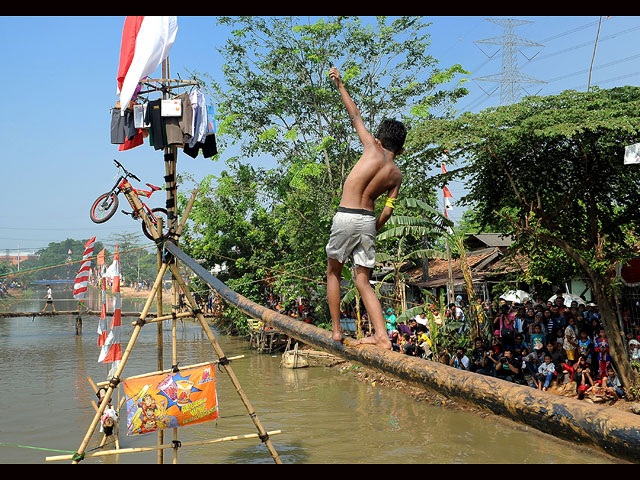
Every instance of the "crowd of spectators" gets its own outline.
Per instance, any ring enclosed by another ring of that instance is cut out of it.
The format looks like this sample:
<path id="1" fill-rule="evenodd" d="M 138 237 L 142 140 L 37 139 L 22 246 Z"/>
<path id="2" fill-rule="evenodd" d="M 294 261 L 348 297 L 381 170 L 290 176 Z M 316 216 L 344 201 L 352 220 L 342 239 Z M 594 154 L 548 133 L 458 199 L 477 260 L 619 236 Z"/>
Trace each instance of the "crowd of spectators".
<path id="1" fill-rule="evenodd" d="M 21 282 L 17 280 L 7 279 L 2 279 L 0 282 L 0 298 L 10 298 L 14 296 L 10 290 L 16 289 L 20 289 L 22 290 L 26 289 L 26 285 Z"/>
<path id="2" fill-rule="evenodd" d="M 404 354 L 436 360 L 457 368 L 544 390 L 557 386 L 561 394 L 571 394 L 582 400 L 587 394 L 592 398 L 615 401 L 625 396 L 610 354 L 610 347 L 597 306 L 592 302 L 585 305 L 574 302 L 566 307 L 560 294 L 554 301 L 530 300 L 522 304 L 502 302 L 494 316 L 480 302 L 477 308 L 480 323 L 489 322 L 484 329 L 490 334 L 477 337 L 470 348 L 459 347 L 440 354 L 437 359 L 433 357 L 430 327 L 425 312 L 405 322 L 399 321 L 391 308 L 385 311 L 386 328 L 394 349 Z M 462 305 L 461 297 L 457 297 L 456 302 L 450 304 L 442 320 L 433 309 L 437 326 L 453 320 L 463 325 L 455 330 L 458 335 L 467 333 L 469 326 L 468 317 L 469 310 Z M 640 326 L 634 325 L 633 330 L 626 335 L 631 363 L 636 366 L 640 364 Z"/>

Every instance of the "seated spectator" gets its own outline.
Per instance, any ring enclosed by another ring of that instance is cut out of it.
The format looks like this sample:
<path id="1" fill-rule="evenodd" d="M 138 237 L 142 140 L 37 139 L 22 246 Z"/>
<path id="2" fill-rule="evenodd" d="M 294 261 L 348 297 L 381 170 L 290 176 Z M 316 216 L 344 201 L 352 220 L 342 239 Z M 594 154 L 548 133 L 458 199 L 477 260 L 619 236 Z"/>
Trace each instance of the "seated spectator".
<path id="1" fill-rule="evenodd" d="M 563 379 L 563 369 L 562 364 L 565 363 L 565 358 L 562 350 L 558 350 L 553 343 L 549 342 L 546 347 L 547 351 L 551 356 L 555 369 L 559 385 Z"/>
<path id="2" fill-rule="evenodd" d="M 519 358 L 515 358 L 510 350 L 505 350 L 502 356 L 495 363 L 496 373 L 496 377 L 511 382 L 515 382 L 521 378 L 522 374 L 521 364 L 523 359 Z"/>
<path id="3" fill-rule="evenodd" d="M 612 365 L 607 366 L 607 375 L 604 377 L 602 379 L 601 385 L 605 392 L 613 396 L 617 399 L 621 399 L 625 396 L 620 379 L 618 377 Z"/>
<path id="4" fill-rule="evenodd" d="M 458 347 L 455 355 L 453 355 L 450 361 L 450 366 L 463 370 L 468 370 L 470 366 L 469 358 L 464 354 L 464 348 Z"/>
<path id="5" fill-rule="evenodd" d="M 538 388 L 537 375 L 538 374 L 540 365 L 543 363 L 545 353 L 543 344 L 538 342 L 535 346 L 532 352 L 528 354 L 523 358 L 526 368 L 528 372 L 531 376 L 534 384 L 534 388 Z"/>
<path id="6" fill-rule="evenodd" d="M 397 323 L 397 329 L 400 335 L 404 337 L 405 334 L 412 335 L 413 333 L 410 327 L 403 322 L 405 321 L 401 321 Z"/>
<path id="7" fill-rule="evenodd" d="M 476 373 L 487 375 L 492 375 L 492 370 L 487 357 L 488 352 L 481 338 L 476 338 L 475 343 L 475 347 L 472 354 L 469 370 Z"/>
<path id="8" fill-rule="evenodd" d="M 400 344 L 399 343 L 400 352 L 411 356 L 415 356 L 416 350 L 416 346 L 412 340 L 414 337 L 407 333 L 402 334 Z"/>
<path id="9" fill-rule="evenodd" d="M 538 368 L 537 378 L 538 384 L 538 389 L 542 390 L 547 391 L 550 384 L 553 379 L 555 372 L 555 366 L 552 360 L 551 356 L 548 352 L 544 354 L 544 360 Z"/>
<path id="10" fill-rule="evenodd" d="M 588 365 L 584 356 L 579 356 L 577 362 L 573 365 L 574 373 L 574 379 L 576 383 L 578 399 L 582 399 L 584 395 L 593 384 L 594 383 L 591 375 L 591 371 L 589 365 Z"/>

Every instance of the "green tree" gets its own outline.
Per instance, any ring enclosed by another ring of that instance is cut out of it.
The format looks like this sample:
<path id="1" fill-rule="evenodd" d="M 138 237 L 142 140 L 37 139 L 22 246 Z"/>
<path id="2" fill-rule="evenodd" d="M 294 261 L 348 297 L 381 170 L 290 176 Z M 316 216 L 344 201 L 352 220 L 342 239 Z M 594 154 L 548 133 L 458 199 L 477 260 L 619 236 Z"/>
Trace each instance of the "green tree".
<path id="1" fill-rule="evenodd" d="M 613 274 L 617 263 L 637 254 L 634 249 L 639 231 L 640 170 L 623 164 L 624 147 L 640 141 L 640 88 L 627 86 L 605 90 L 595 88 L 587 93 L 567 91 L 555 96 L 526 98 L 517 104 L 488 109 L 477 114 L 465 113 L 455 120 L 426 122 L 414 131 L 411 147 L 417 156 L 435 160 L 444 147 L 463 164 L 460 173 L 467 176 L 470 193 L 463 201 L 473 202 L 482 224 L 499 223 L 516 239 L 515 247 L 523 252 L 552 247 L 562 251 L 584 274 L 599 306 L 614 361 L 628 393 L 640 382 L 631 368 L 619 330 L 612 295 L 616 287 Z"/>
<path id="2" fill-rule="evenodd" d="M 201 238 L 192 230 L 194 251 L 229 252 L 230 244 L 239 245 L 238 262 L 251 258 L 249 248 L 242 248 L 247 233 L 241 229 L 251 223 L 252 236 L 265 236 L 260 255 L 264 265 L 302 274 L 286 277 L 290 287 L 280 283 L 281 292 L 315 291 L 326 273 L 325 246 L 344 180 L 362 153 L 362 147 L 328 73 L 332 63 L 340 68 L 344 82 L 359 107 L 368 128 L 373 132 L 384 117 L 400 117 L 408 124 L 430 116 L 430 109 L 437 108 L 446 112 L 452 101 L 467 93 L 458 77 L 466 72 L 458 65 L 442 69 L 429 53 L 428 25 L 419 17 L 400 17 L 392 21 L 385 17 L 376 17 L 373 25 L 366 25 L 356 17 L 333 17 L 306 24 L 296 17 L 268 17 L 243 16 L 238 18 L 222 17 L 219 23 L 236 28 L 221 51 L 224 58 L 224 84 L 204 74 L 193 74 L 211 79 L 206 88 L 216 101 L 218 125 L 217 139 L 220 152 L 235 144 L 240 152 L 228 160 L 229 168 L 216 191 L 208 178 L 202 186 L 203 194 L 194 207 L 192 217 L 212 225 L 196 227 L 205 233 Z M 252 208 L 231 209 L 233 200 L 221 197 L 218 190 L 231 188 L 231 184 L 249 187 L 254 193 L 243 192 L 241 197 L 251 202 Z M 433 198 L 432 188 L 423 188 L 423 179 L 409 174 L 404 188 L 410 195 L 428 201 Z M 272 158 L 276 166 L 272 169 L 244 166 L 255 158 Z M 253 180 L 246 185 L 243 175 L 251 174 Z M 239 270 L 228 271 L 229 276 L 241 274 Z M 236 218 L 232 221 L 225 221 L 231 214 Z M 254 282 L 263 273 L 253 275 Z"/>

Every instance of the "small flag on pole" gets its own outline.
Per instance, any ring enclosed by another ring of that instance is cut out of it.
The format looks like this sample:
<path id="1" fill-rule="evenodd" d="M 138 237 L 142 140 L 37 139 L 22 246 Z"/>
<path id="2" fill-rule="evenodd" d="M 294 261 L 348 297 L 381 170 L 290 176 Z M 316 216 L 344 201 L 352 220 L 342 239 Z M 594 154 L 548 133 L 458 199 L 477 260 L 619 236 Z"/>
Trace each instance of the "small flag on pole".
<path id="1" fill-rule="evenodd" d="M 120 266 L 118 248 L 116 243 L 116 251 L 112 265 L 113 269 L 113 275 L 112 292 L 116 295 L 113 317 L 110 327 L 110 331 L 105 343 L 102 347 L 98 362 L 101 363 L 114 363 L 112 371 L 116 368 L 122 358 L 122 353 L 120 340 L 121 320 L 120 271 Z"/>
<path id="2" fill-rule="evenodd" d="M 91 258 L 93 254 L 96 237 L 95 236 L 86 242 L 81 266 L 75 278 L 73 296 L 76 299 L 82 301 L 86 294 L 90 272 Z"/>
<path id="3" fill-rule="evenodd" d="M 448 210 L 452 210 L 451 198 L 453 198 L 451 193 L 447 186 L 443 186 L 443 196 L 444 212 L 444 216 L 449 219 Z M 446 157 L 446 149 L 443 155 L 442 160 L 442 174 L 446 174 L 447 172 L 444 160 Z M 447 227 L 447 232 L 452 233 L 453 231 L 451 227 Z"/>

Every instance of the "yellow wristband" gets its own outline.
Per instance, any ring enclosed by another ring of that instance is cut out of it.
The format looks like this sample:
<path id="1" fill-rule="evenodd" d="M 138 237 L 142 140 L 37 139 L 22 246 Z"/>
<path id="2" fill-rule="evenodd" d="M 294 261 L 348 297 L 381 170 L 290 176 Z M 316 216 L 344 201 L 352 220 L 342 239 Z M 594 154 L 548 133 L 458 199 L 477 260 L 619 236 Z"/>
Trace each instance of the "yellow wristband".
<path id="1" fill-rule="evenodd" d="M 387 198 L 386 202 L 385 203 L 385 207 L 389 207 L 393 209 L 395 208 L 395 204 L 397 200 L 397 198 Z"/>

